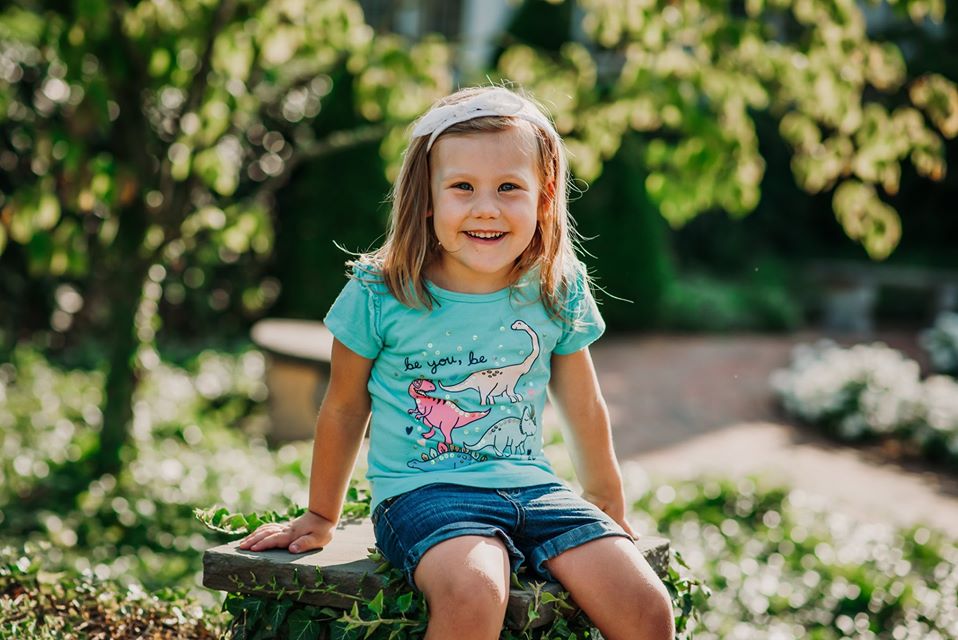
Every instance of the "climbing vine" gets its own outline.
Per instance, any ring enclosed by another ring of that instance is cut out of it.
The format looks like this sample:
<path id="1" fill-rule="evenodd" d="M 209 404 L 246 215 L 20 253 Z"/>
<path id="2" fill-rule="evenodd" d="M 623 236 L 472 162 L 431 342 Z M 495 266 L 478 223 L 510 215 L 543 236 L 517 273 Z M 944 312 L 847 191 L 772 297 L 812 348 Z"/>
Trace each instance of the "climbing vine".
<path id="1" fill-rule="evenodd" d="M 332 584 L 326 583 L 319 569 L 308 579 L 295 572 L 292 586 L 279 585 L 275 578 L 263 583 L 255 574 L 230 576 L 234 593 L 227 594 L 223 609 L 232 616 L 229 637 L 233 640 L 250 640 L 264 638 L 287 638 L 297 640 L 409 640 L 423 637 L 429 620 L 424 594 L 412 591 L 400 570 L 394 567 L 375 549 L 370 549 L 369 558 L 377 564 L 376 573 L 384 577 L 384 586 L 370 599 L 358 593 L 349 593 Z M 500 640 L 565 640 L 599 638 L 585 614 L 571 603 L 568 592 L 550 593 L 543 582 L 525 581 L 513 572 L 512 587 L 530 590 L 533 596 L 528 609 L 525 628 L 517 630 L 503 629 Z M 690 574 L 679 552 L 673 551 L 670 565 L 663 579 L 672 597 L 677 639 L 691 639 L 695 620 L 709 595 L 708 588 Z M 275 512 L 244 514 L 230 512 L 224 508 L 195 511 L 197 518 L 215 532 L 242 536 L 266 522 L 275 522 L 295 517 L 304 512 L 303 508 L 295 507 L 282 514 Z M 343 512 L 343 518 L 368 517 L 370 501 L 369 493 L 352 486 L 349 490 Z M 329 595 L 353 602 L 347 610 L 307 604 L 300 602 L 306 595 Z M 541 616 L 540 609 L 543 605 L 552 607 L 559 615 L 552 622 L 534 629 L 530 627 Z"/>

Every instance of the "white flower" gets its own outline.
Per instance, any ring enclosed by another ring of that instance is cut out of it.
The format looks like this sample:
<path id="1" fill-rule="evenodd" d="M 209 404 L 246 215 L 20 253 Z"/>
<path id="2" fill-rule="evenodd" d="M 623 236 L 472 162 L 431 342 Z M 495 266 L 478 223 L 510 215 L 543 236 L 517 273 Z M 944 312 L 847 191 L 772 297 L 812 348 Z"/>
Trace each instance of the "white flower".
<path id="1" fill-rule="evenodd" d="M 958 313 L 950 312 L 943 312 L 937 316 L 934 327 L 924 331 L 919 335 L 919 344 L 928 351 L 933 366 L 936 370 L 944 372 L 958 372 Z"/>
<path id="2" fill-rule="evenodd" d="M 958 383 L 952 378 L 945 376 L 931 376 L 925 382 L 923 388 L 923 399 L 925 414 L 925 422 L 933 429 L 938 432 L 958 435 Z"/>

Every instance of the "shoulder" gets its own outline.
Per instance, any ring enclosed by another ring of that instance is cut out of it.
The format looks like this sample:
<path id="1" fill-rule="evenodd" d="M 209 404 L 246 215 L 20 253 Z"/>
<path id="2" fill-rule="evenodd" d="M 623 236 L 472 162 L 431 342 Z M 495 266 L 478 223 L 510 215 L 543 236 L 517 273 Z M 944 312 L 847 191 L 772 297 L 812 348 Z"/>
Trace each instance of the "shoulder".
<path id="1" fill-rule="evenodd" d="M 389 291 L 380 265 L 374 261 L 362 257 L 356 260 L 348 261 L 347 266 L 349 266 L 347 287 L 351 286 L 363 289 L 368 294 L 376 296 L 388 295 Z"/>
<path id="2" fill-rule="evenodd" d="M 580 260 L 567 273 L 559 300 L 559 311 L 563 324 L 563 334 L 555 351 L 559 355 L 569 354 L 581 349 L 600 337 L 605 332 L 605 324 L 592 293 L 592 281 L 585 266 Z"/>
<path id="3" fill-rule="evenodd" d="M 583 304 L 593 300 L 593 284 L 586 265 L 580 260 L 575 260 L 569 264 L 561 274 L 558 289 L 558 297 L 563 315 L 567 315 L 574 318 L 578 315 Z"/>

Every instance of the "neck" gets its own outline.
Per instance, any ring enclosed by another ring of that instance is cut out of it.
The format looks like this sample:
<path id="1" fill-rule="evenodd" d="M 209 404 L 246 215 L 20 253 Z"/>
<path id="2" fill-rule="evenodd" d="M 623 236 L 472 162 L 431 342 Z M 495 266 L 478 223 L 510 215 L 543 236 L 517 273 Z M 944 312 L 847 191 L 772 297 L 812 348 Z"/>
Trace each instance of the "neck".
<path id="1" fill-rule="evenodd" d="M 458 277 L 448 269 L 444 269 L 440 260 L 427 267 L 424 271 L 425 278 L 438 287 L 452 292 L 471 294 L 485 294 L 499 291 L 513 284 L 512 269 L 504 270 L 500 273 L 490 274 L 481 278 L 467 277 Z"/>

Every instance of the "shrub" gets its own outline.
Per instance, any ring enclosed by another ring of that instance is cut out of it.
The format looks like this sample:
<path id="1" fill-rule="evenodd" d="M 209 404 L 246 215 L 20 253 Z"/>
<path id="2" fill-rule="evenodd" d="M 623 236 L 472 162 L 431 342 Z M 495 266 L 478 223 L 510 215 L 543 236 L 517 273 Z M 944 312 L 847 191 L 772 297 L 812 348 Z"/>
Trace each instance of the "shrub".
<path id="1" fill-rule="evenodd" d="M 952 312 L 943 312 L 938 315 L 933 327 L 922 332 L 919 337 L 920 344 L 928 351 L 932 364 L 938 372 L 954 375 L 958 374 L 958 313 Z"/>
<path id="2" fill-rule="evenodd" d="M 305 504 L 310 443 L 288 444 L 273 452 L 262 439 L 245 434 L 235 426 L 258 412 L 264 395 L 262 354 L 248 349 L 235 354 L 203 352 L 183 369 L 159 362 L 150 369 L 136 399 L 125 469 L 117 476 L 88 477 L 82 462 L 95 445 L 101 417 L 99 409 L 104 377 L 100 371 L 65 371 L 52 366 L 34 349 L 18 347 L 11 361 L 0 368 L 0 544 L 45 543 L 45 570 L 81 574 L 88 570 L 101 580 L 114 578 L 143 585 L 149 590 L 164 587 L 198 587 L 202 550 L 207 547 L 206 530 L 193 516 L 195 506 L 226 501 L 237 509 L 285 511 L 291 504 Z M 210 603 L 214 602 L 209 592 L 199 592 Z"/>
<path id="3" fill-rule="evenodd" d="M 958 383 L 946 376 L 932 376 L 922 382 L 918 363 L 880 343 L 841 348 L 828 340 L 812 345 L 797 345 L 789 368 L 776 371 L 770 380 L 786 412 L 804 421 L 821 426 L 841 439 L 856 440 L 879 437 L 895 437 L 918 448 L 933 457 L 943 455 L 958 461 Z"/>
<path id="4" fill-rule="evenodd" d="M 662 304 L 662 325 L 670 329 L 692 331 L 777 331 L 795 329 L 801 324 L 803 313 L 801 307 L 788 293 L 784 286 L 773 284 L 745 283 L 729 283 L 701 276 L 693 276 L 677 280 L 666 290 Z"/>

